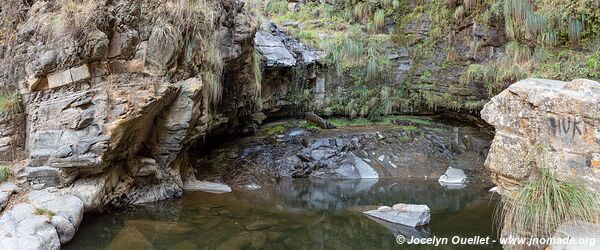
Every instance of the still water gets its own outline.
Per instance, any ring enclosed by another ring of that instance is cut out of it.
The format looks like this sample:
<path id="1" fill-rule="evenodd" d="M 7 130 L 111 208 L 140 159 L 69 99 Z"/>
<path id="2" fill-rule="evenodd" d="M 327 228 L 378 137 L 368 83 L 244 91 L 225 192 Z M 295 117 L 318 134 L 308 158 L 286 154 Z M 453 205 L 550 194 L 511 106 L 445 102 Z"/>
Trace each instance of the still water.
<path id="1" fill-rule="evenodd" d="M 457 245 L 433 246 L 398 245 L 394 236 L 401 234 L 406 236 L 448 238 L 455 236 L 470 237 L 474 236 L 497 238 L 493 223 L 493 213 L 496 203 L 485 191 L 483 187 L 472 185 L 464 189 L 454 190 L 441 187 L 435 180 L 431 181 L 408 179 L 356 180 L 312 180 L 304 179 L 284 182 L 255 191 L 229 193 L 220 195 L 201 192 L 186 192 L 183 198 L 131 207 L 86 216 L 75 238 L 64 249 L 365 249 L 502 249 L 498 243 L 474 246 Z M 392 205 L 397 203 L 426 204 L 432 209 L 431 223 L 427 228 L 413 229 L 370 219 L 360 212 L 373 206 Z"/>

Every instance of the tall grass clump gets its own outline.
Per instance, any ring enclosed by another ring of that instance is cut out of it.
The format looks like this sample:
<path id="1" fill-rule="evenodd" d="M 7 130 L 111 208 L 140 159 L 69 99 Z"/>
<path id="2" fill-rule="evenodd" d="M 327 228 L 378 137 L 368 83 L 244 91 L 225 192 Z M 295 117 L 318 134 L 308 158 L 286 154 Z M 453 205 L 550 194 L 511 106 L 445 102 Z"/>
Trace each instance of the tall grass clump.
<path id="1" fill-rule="evenodd" d="M 268 0 L 266 4 L 264 9 L 267 14 L 275 15 L 279 15 L 287 13 L 288 3 L 286 0 Z"/>
<path id="2" fill-rule="evenodd" d="M 260 54 L 256 51 L 254 51 L 253 56 L 253 71 L 254 77 L 255 91 L 254 95 L 257 101 L 258 106 L 259 105 L 263 104 L 262 103 L 258 103 L 258 100 L 261 99 L 262 87 L 262 74 L 263 76 L 262 67 L 262 58 Z"/>
<path id="3" fill-rule="evenodd" d="M 378 9 L 380 10 L 377 10 L 374 17 L 374 21 L 376 26 L 379 30 L 383 29 L 385 25 L 385 11 L 382 9 Z"/>
<path id="4" fill-rule="evenodd" d="M 578 20 L 569 20 L 568 27 L 568 35 L 569 41 L 572 43 L 578 43 L 582 35 L 583 29 L 583 23 Z"/>
<path id="5" fill-rule="evenodd" d="M 0 91 L 0 112 L 5 114 L 9 114 L 12 115 L 21 112 L 21 98 L 20 94 L 15 91 L 10 91 L 4 88 L 3 87 Z"/>
<path id="6" fill-rule="evenodd" d="M 59 0 L 54 3 L 60 7 L 51 18 L 50 27 L 50 37 L 56 40 L 60 40 L 67 37 L 79 40 L 83 38 L 86 34 L 85 30 L 89 27 L 95 27 L 94 23 L 97 17 L 97 9 L 99 4 L 97 0 Z"/>
<path id="7" fill-rule="evenodd" d="M 0 183 L 7 181 L 10 176 L 10 170 L 8 166 L 0 166 Z"/>
<path id="8" fill-rule="evenodd" d="M 574 180 L 563 181 L 559 181 L 554 173 L 545 169 L 538 169 L 537 176 L 528 182 L 511 196 L 503 198 L 499 210 L 499 218 L 503 223 L 503 229 L 511 233 L 515 233 L 521 235 L 531 235 L 535 237 L 551 237 L 555 231 L 562 223 L 570 221 L 577 220 L 593 223 L 598 221 L 598 217 L 600 214 L 600 204 L 597 196 L 583 184 Z"/>
<path id="9" fill-rule="evenodd" d="M 453 15 L 455 19 L 460 21 L 461 20 L 464 18 L 465 12 L 464 6 L 461 5 L 457 7 L 454 12 L 454 15 Z"/>
<path id="10" fill-rule="evenodd" d="M 527 35 L 533 39 L 535 39 L 542 35 L 547 25 L 546 17 L 543 14 L 539 13 L 527 13 L 524 24 L 525 32 Z"/>
<path id="11" fill-rule="evenodd" d="M 526 161 L 533 171 L 529 180 L 522 185 L 517 191 L 513 191 L 512 195 L 503 198 L 496 211 L 496 218 L 505 232 L 519 236 L 546 237 L 551 237 L 562 223 L 572 221 L 581 221 L 591 223 L 599 222 L 600 216 L 600 198 L 582 182 L 574 177 L 564 180 L 559 180 L 555 172 L 551 171 L 552 166 L 547 159 L 548 153 L 546 147 L 537 144 L 528 154 Z"/>
<path id="12" fill-rule="evenodd" d="M 523 45 L 518 42 L 514 41 L 512 41 L 506 44 L 506 52 L 509 57 L 515 62 L 513 63 L 520 64 L 527 63 L 531 58 L 532 54 L 532 50 L 527 46 Z"/>
<path id="13" fill-rule="evenodd" d="M 223 88 L 221 81 L 221 76 L 207 69 L 202 75 L 203 80 L 204 84 L 204 91 L 203 91 L 206 102 L 209 106 L 215 107 L 221 100 L 222 96 Z"/>

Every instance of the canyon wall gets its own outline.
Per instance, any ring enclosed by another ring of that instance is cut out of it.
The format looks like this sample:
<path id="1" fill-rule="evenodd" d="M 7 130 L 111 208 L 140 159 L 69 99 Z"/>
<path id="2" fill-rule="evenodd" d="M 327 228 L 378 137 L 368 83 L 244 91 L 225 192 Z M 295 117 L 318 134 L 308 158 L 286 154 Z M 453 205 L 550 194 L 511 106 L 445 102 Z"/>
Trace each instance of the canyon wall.
<path id="1" fill-rule="evenodd" d="M 19 17 L 3 27 L 14 27 L 12 36 L 3 41 L 1 81 L 6 89 L 18 89 L 22 102 L 20 111 L 4 115 L 2 121 L 2 160 L 13 164 L 13 176 L 20 185 L 34 189 L 70 187 L 68 192 L 82 200 L 86 211 L 102 209 L 108 204 L 121 205 L 153 201 L 182 195 L 181 185 L 190 172 L 187 163 L 187 148 L 211 134 L 250 132 L 265 118 L 257 114 L 255 77 L 253 69 L 253 39 L 257 26 L 252 13 L 239 1 L 124 1 L 90 1 L 79 4 L 68 1 L 33 1 L 27 4 L 3 6 L 3 15 L 14 13 Z"/>

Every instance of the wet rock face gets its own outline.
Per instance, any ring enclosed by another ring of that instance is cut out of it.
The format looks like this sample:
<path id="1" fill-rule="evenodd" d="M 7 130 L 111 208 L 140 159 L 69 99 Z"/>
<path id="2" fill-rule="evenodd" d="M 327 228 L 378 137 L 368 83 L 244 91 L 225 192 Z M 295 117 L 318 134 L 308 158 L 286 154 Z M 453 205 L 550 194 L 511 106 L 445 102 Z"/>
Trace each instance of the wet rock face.
<path id="1" fill-rule="evenodd" d="M 293 129 L 278 135 L 259 135 L 234 142 L 210 153 L 210 155 L 197 163 L 196 168 L 199 172 L 212 166 L 220 171 L 220 180 L 239 188 L 255 183 L 261 185 L 272 183 L 280 179 L 303 178 L 338 179 L 361 179 L 397 177 L 440 178 L 449 166 L 465 170 L 469 176 L 479 176 L 484 171 L 482 166 L 492 137 L 488 130 L 472 127 L 455 127 L 448 125 L 435 123 L 427 125 L 407 128 L 395 125 L 377 126 L 318 131 L 314 132 L 298 129 Z M 198 174 L 199 179 L 208 177 Z"/>
<path id="2" fill-rule="evenodd" d="M 483 118 L 496 128 L 496 134 L 485 165 L 492 171 L 495 182 L 504 188 L 510 188 L 521 181 L 527 180 L 532 172 L 531 165 L 526 163 L 533 158 L 544 163 L 545 167 L 557 172 L 559 178 L 570 178 L 576 176 L 588 183 L 590 187 L 600 192 L 600 129 L 600 83 L 580 78 L 571 82 L 566 82 L 538 79 L 526 79 L 512 85 L 489 102 L 481 112 Z M 542 152 L 538 152 L 540 148 L 545 148 Z"/>

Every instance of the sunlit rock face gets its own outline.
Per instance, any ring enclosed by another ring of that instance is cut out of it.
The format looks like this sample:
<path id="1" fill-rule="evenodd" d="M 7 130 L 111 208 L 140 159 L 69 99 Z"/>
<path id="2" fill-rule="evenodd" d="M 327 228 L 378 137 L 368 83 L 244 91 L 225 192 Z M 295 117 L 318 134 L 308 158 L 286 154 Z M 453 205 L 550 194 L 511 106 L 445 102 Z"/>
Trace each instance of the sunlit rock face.
<path id="1" fill-rule="evenodd" d="M 512 85 L 491 100 L 481 112 L 482 118 L 495 127 L 496 134 L 486 161 L 486 166 L 493 172 L 492 177 L 497 184 L 506 189 L 510 189 L 520 182 L 528 179 L 532 172 L 531 161 L 541 162 L 545 167 L 555 171 L 560 179 L 578 178 L 586 182 L 592 188 L 600 193 L 600 83 L 591 80 L 579 79 L 567 82 L 539 79 L 525 79 Z"/>

